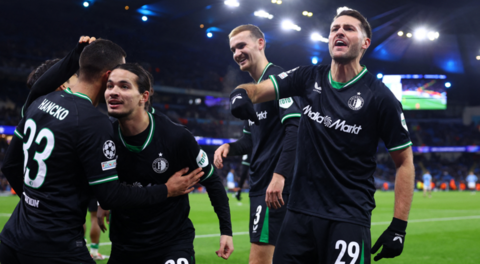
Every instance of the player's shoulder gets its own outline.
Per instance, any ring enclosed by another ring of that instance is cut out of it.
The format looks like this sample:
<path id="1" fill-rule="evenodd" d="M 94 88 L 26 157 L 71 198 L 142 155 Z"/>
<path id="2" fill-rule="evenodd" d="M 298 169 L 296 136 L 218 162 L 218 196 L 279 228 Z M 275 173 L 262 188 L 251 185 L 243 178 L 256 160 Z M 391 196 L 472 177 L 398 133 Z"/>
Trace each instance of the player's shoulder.
<path id="1" fill-rule="evenodd" d="M 369 89 L 376 93 L 383 95 L 387 93 L 391 94 L 391 92 L 389 88 L 379 79 L 375 76 L 369 71 L 367 71 L 363 77 L 363 80 L 365 84 L 369 87 Z"/>
<path id="2" fill-rule="evenodd" d="M 265 76 L 268 78 L 269 75 L 272 75 L 279 74 L 285 71 L 283 68 L 275 64 L 271 63 L 266 72 Z"/>
<path id="3" fill-rule="evenodd" d="M 170 139 L 181 139 L 186 137 L 187 136 L 192 136 L 190 132 L 188 131 L 184 125 L 175 122 L 170 119 L 169 117 L 162 113 L 157 112 L 153 114 L 151 113 L 150 113 L 154 119 L 156 131 L 164 135 L 168 135 Z"/>

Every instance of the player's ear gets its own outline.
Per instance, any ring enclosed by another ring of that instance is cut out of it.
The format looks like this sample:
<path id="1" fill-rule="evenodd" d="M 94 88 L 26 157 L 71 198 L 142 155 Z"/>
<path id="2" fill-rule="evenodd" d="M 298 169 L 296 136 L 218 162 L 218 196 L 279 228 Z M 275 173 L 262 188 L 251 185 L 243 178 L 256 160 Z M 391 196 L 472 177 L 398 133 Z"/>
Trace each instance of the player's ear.
<path id="1" fill-rule="evenodd" d="M 264 50 L 265 48 L 266 43 L 265 39 L 261 38 L 259 38 L 258 40 L 257 38 L 257 43 L 259 47 L 260 50 Z"/>
<path id="2" fill-rule="evenodd" d="M 145 91 L 145 93 L 144 91 L 141 98 L 141 102 L 145 103 L 148 102 L 150 96 L 150 92 L 149 91 Z"/>
<path id="3" fill-rule="evenodd" d="M 365 36 L 363 40 L 362 46 L 363 47 L 361 48 L 365 50 L 368 49 L 371 43 L 371 39 Z"/>

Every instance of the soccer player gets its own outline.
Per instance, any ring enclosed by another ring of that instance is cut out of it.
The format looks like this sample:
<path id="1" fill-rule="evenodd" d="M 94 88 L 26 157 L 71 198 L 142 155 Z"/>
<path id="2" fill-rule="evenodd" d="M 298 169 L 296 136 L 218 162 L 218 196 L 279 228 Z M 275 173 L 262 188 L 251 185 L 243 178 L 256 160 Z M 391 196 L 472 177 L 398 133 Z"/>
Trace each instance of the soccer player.
<path id="1" fill-rule="evenodd" d="M 286 212 L 286 204 L 288 200 L 294 165 L 298 124 L 301 110 L 296 99 L 288 98 L 278 101 L 262 103 L 254 106 L 255 115 L 245 122 L 243 137 L 236 142 L 220 146 L 215 153 L 214 162 L 218 169 L 223 167 L 223 157 L 241 155 L 251 153 L 250 173 L 250 223 L 249 227 L 251 247 L 249 260 L 249 264 L 258 263 L 271 263 L 280 228 Z M 282 73 L 283 69 L 269 62 L 265 55 L 266 42 L 263 32 L 255 25 L 242 25 L 237 27 L 229 34 L 230 48 L 233 54 L 233 58 L 242 71 L 248 72 L 256 84 L 267 79 L 269 75 Z M 243 99 L 239 97 L 231 100 Z"/>
<path id="2" fill-rule="evenodd" d="M 24 117 L 15 131 L 15 135 L 22 139 L 24 156 L 20 166 L 24 168 L 24 174 L 14 175 L 6 175 L 9 180 L 14 177 L 24 179 L 23 193 L 20 201 L 0 234 L 0 263 L 94 263 L 86 247 L 83 237 L 83 226 L 89 197 L 88 188 L 93 190 L 102 206 L 110 208 L 147 206 L 164 202 L 167 198 L 186 194 L 194 189 L 190 188 L 204 174 L 197 169 L 185 177 L 181 177 L 188 169 L 180 170 L 164 184 L 143 189 L 127 187 L 119 183 L 116 168 L 116 153 L 112 128 L 109 119 L 93 107 L 102 99 L 109 71 L 115 65 L 125 62 L 125 52 L 116 44 L 107 40 L 96 40 L 84 48 L 80 56 L 79 81 L 72 89 L 51 93 L 36 100 L 26 109 Z"/>
<path id="3" fill-rule="evenodd" d="M 474 171 L 470 171 L 468 176 L 466 178 L 467 183 L 467 187 L 474 192 L 476 191 L 476 182 L 478 181 L 478 177 L 472 172 Z"/>
<path id="4" fill-rule="evenodd" d="M 366 19 L 358 11 L 349 9 L 339 12 L 330 26 L 329 51 L 332 58 L 331 65 L 322 65 L 299 67 L 277 75 L 272 75 L 269 80 L 256 84 L 243 84 L 231 93 L 232 115 L 244 119 L 256 117 L 252 103 L 259 103 L 291 96 L 301 96 L 304 108 L 299 127 L 297 155 L 289 205 L 276 246 L 273 263 L 370 263 L 370 253 L 374 254 L 383 245 L 382 251 L 373 259 L 392 258 L 401 254 L 405 240 L 407 222 L 413 194 L 414 177 L 413 154 L 401 104 L 385 85 L 360 64 L 360 59 L 371 43 L 371 28 Z M 370 235 L 371 213 L 375 206 L 374 191 L 375 155 L 379 139 L 384 141 L 396 166 L 395 199 L 394 217 L 390 225 L 371 249 Z"/>
<path id="5" fill-rule="evenodd" d="M 224 187 L 209 161 L 207 155 L 198 145 L 193 135 L 181 125 L 175 124 L 162 114 L 150 114 L 144 109 L 149 97 L 151 82 L 146 71 L 137 64 L 126 63 L 115 67 L 109 77 L 105 94 L 109 115 L 119 119 L 114 124 L 114 130 L 119 143 L 117 145 L 119 179 L 122 184 L 136 188 L 151 188 L 165 183 L 174 171 L 187 167 L 191 169 L 202 168 L 205 174 L 199 182 L 207 188 L 209 197 L 220 222 L 220 248 L 217 252 L 217 256 L 228 259 L 233 250 L 232 233 L 228 200 Z M 111 211 L 110 236 L 112 243 L 112 252 L 108 263 L 177 263 L 190 264 L 195 263 L 193 243 L 195 232 L 192 223 L 188 217 L 190 209 L 188 196 L 184 195 L 169 199 L 163 203 L 143 208 L 122 209 L 118 208 Z M 99 213 L 101 217 L 98 222 L 103 226 L 103 214 Z"/>
<path id="6" fill-rule="evenodd" d="M 431 176 L 429 171 L 426 171 L 426 172 L 423 176 L 423 195 L 425 198 L 428 190 L 428 195 L 430 199 L 431 197 L 431 184 L 432 176 Z"/>

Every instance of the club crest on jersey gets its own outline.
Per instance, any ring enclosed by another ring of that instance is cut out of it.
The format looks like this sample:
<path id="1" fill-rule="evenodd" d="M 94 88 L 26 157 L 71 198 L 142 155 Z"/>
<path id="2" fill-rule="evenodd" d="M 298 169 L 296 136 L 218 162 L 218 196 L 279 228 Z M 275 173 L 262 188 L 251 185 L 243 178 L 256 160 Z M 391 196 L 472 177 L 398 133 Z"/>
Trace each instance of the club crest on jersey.
<path id="1" fill-rule="evenodd" d="M 111 140 L 108 140 L 104 143 L 103 148 L 103 152 L 106 158 L 110 159 L 111 160 L 115 157 L 116 149 L 115 143 Z"/>
<path id="2" fill-rule="evenodd" d="M 348 106 L 353 110 L 359 110 L 363 107 L 364 103 L 364 99 L 360 96 L 360 93 L 358 93 L 358 94 L 351 97 L 348 102 Z"/>
<path id="3" fill-rule="evenodd" d="M 169 166 L 169 162 L 164 158 L 161 156 L 164 154 L 160 153 L 159 154 L 160 157 L 155 159 L 152 164 L 152 168 L 157 174 L 163 173 L 167 170 Z"/>

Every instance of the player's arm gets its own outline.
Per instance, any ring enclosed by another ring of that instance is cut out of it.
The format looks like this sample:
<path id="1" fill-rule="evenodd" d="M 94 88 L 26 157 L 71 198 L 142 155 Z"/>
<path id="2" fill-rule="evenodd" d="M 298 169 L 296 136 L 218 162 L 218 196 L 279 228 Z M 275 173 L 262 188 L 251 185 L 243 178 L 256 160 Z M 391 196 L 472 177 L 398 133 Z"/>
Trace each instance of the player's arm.
<path id="1" fill-rule="evenodd" d="M 395 202 L 394 217 L 403 221 L 407 221 L 413 197 L 415 174 L 414 169 L 412 148 L 410 147 L 397 151 L 389 152 L 395 164 L 397 172 L 396 171 L 395 188 Z"/>
<path id="2" fill-rule="evenodd" d="M 258 124 L 259 120 L 253 108 L 253 104 L 275 100 L 295 96 L 303 96 L 305 89 L 305 81 L 312 77 L 312 75 L 316 68 L 308 67 L 298 67 L 289 71 L 281 73 L 277 75 L 270 75 L 268 80 L 263 81 L 258 84 L 243 84 L 234 89 L 230 95 L 231 112 L 234 116 L 243 120 L 249 119 Z"/>
<path id="3" fill-rule="evenodd" d="M 296 115 L 285 120 L 284 123 L 285 136 L 282 143 L 282 151 L 274 171 L 274 174 L 270 183 L 266 191 L 266 205 L 270 208 L 278 209 L 285 204 L 283 200 L 282 192 L 283 192 L 285 181 L 287 177 L 293 177 L 294 162 L 296 158 L 297 134 L 299 122 L 299 116 Z"/>
<path id="4" fill-rule="evenodd" d="M 392 258 L 398 256 L 402 253 L 405 241 L 408 216 L 412 201 L 414 185 L 414 176 L 413 156 L 411 148 L 412 144 L 409 135 L 401 104 L 388 89 L 387 87 L 383 87 L 383 89 L 379 89 L 375 101 L 377 108 L 377 125 L 380 135 L 392 157 L 397 169 L 395 192 L 395 205 L 394 216 L 390 225 L 383 233 L 372 248 L 370 253 L 374 254 L 382 247 L 381 252 L 374 257 L 375 261 L 385 258 Z"/>
<path id="5" fill-rule="evenodd" d="M 218 256 L 227 259 L 233 251 L 232 231 L 230 213 L 229 200 L 219 176 L 214 171 L 213 165 L 209 162 L 207 154 L 202 150 L 191 133 L 186 129 L 180 141 L 182 143 L 178 149 L 177 157 L 181 160 L 185 160 L 188 167 L 193 168 L 202 168 L 205 173 L 204 176 L 200 179 L 200 183 L 205 186 L 212 205 L 219 220 L 221 237 L 220 244 L 220 248 L 216 252 Z"/>
<path id="6" fill-rule="evenodd" d="M 22 122 L 17 128 L 8 148 L 6 154 L 2 168 L 2 171 L 8 181 L 10 185 L 15 191 L 20 198 L 23 192 L 24 172 L 24 166 L 23 139 L 23 133 L 20 132 L 23 126 Z"/>
<path id="7" fill-rule="evenodd" d="M 48 94 L 56 89 L 64 83 L 79 70 L 79 61 L 80 55 L 83 50 L 85 46 L 94 41 L 95 41 L 95 37 L 81 36 L 75 48 L 65 57 L 59 61 L 54 65 L 47 71 L 34 83 L 28 96 L 25 104 L 22 110 L 22 117 L 30 104 L 39 97 Z"/>

